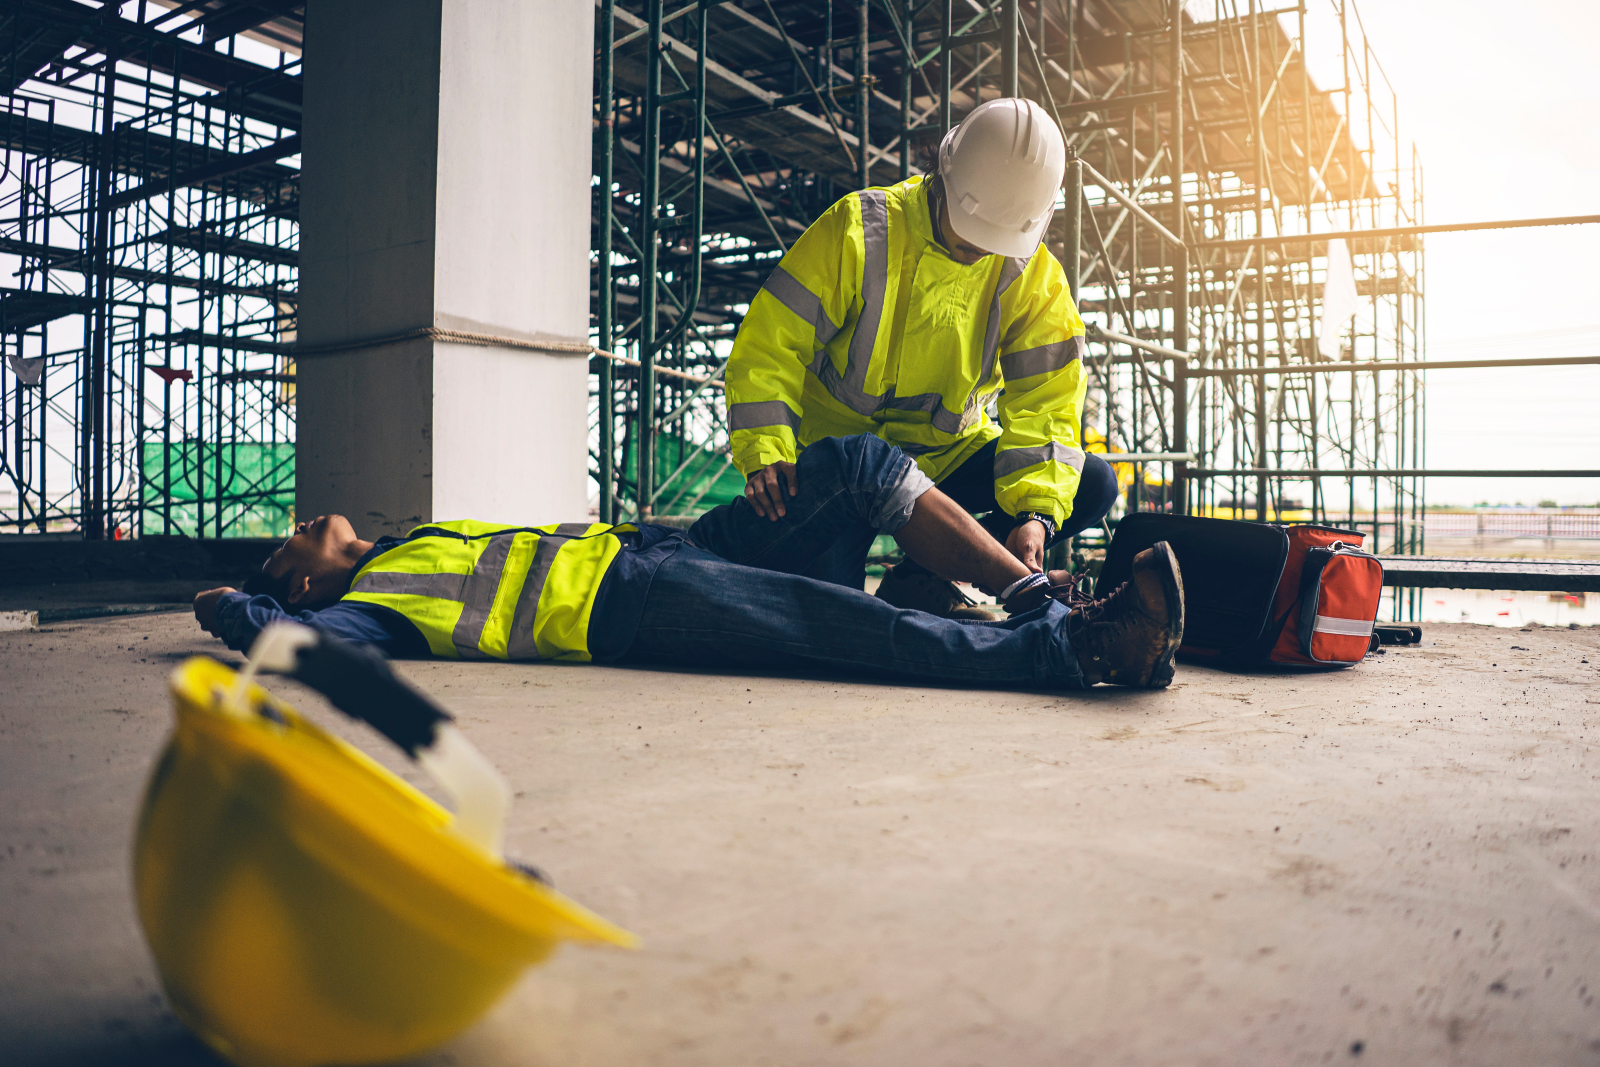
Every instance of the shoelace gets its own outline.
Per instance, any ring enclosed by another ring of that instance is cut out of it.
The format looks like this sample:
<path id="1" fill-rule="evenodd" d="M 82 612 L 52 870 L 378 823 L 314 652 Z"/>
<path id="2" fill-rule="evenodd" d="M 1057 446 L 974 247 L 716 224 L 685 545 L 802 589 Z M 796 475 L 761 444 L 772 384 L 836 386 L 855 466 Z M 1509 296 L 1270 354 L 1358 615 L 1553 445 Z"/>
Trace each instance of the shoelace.
<path id="1" fill-rule="evenodd" d="M 1133 611 L 1117 611 L 1123 601 L 1132 596 L 1133 582 L 1124 582 L 1106 597 L 1099 600 L 1091 599 L 1080 591 L 1075 592 L 1079 600 L 1069 601 L 1079 609 L 1080 628 L 1120 627 L 1128 625 L 1132 621 Z"/>
<path id="2" fill-rule="evenodd" d="M 1090 608 L 1104 603 L 1104 601 L 1096 601 L 1089 591 L 1091 580 L 1086 574 L 1070 578 L 1065 584 L 1052 586 L 1046 592 L 1047 598 L 1063 602 L 1071 610 L 1082 609 L 1086 611 Z"/>
<path id="3" fill-rule="evenodd" d="M 1086 576 L 1080 576 L 1058 585 L 1036 586 L 1023 590 L 1011 599 L 1004 602 L 1008 611 L 1033 610 L 1050 599 L 1066 604 L 1069 611 L 1077 611 L 1098 603 L 1086 589 L 1090 579 Z"/>

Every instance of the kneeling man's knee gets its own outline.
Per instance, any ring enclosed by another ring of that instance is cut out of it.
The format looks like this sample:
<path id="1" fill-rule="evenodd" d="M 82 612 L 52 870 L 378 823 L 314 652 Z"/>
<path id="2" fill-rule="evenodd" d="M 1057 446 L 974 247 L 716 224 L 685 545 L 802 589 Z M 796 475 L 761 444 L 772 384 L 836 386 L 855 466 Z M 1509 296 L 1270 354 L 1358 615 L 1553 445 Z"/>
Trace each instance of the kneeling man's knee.
<path id="1" fill-rule="evenodd" d="M 841 455 L 860 461 L 870 463 L 874 461 L 882 462 L 886 458 L 900 456 L 904 454 L 899 448 L 870 433 L 865 433 L 831 439 L 838 444 Z"/>
<path id="2" fill-rule="evenodd" d="M 897 465 L 896 461 L 905 454 L 898 448 L 871 434 L 858 434 L 849 436 L 824 438 L 806 447 L 801 460 L 808 466 L 819 470 L 826 468 L 836 472 L 847 481 L 856 482 L 870 478 L 885 466 Z"/>
<path id="3" fill-rule="evenodd" d="M 1074 501 L 1074 515 L 1080 514 L 1095 521 L 1109 513 L 1118 498 L 1120 488 L 1115 470 L 1109 463 L 1092 453 L 1085 455 L 1085 463 L 1080 475 L 1080 485 Z"/>

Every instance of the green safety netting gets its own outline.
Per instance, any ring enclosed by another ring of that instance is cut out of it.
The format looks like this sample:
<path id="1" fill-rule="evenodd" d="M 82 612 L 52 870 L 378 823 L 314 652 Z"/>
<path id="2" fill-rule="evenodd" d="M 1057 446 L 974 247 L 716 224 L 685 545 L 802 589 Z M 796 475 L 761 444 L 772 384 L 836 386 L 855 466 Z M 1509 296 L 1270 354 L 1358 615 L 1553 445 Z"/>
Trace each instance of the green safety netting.
<path id="1" fill-rule="evenodd" d="M 295 477 L 294 444 L 290 442 L 212 444 L 193 442 L 172 443 L 148 442 L 141 446 L 141 498 L 144 533 L 217 536 L 219 508 L 222 537 L 274 537 L 286 535 L 292 525 Z M 204 531 L 197 529 L 203 519 Z"/>
<path id="2" fill-rule="evenodd" d="M 661 515 L 681 515 L 700 514 L 720 504 L 742 497 L 745 479 L 729 461 L 727 455 L 664 433 L 656 438 L 656 481 L 662 488 L 655 498 L 655 512 Z M 633 501 L 637 464 L 636 449 L 631 439 L 627 446 L 619 492 L 626 500 Z"/>

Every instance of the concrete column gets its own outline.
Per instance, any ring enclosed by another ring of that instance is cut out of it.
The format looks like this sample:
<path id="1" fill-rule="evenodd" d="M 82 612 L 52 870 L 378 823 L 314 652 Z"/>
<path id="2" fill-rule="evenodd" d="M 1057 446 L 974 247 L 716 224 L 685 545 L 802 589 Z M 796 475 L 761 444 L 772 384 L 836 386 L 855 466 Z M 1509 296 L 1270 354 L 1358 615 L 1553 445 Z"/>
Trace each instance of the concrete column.
<path id="1" fill-rule="evenodd" d="M 309 22 L 306 58 L 298 339 L 306 347 L 351 346 L 428 326 L 519 340 L 585 342 L 587 332 L 593 12 L 585 0 L 318 0 Z M 587 359 L 503 346 L 473 346 L 420 338 L 303 357 L 298 364 L 297 514 L 345 513 L 363 537 L 401 533 L 420 522 L 467 518 L 528 524 L 580 520 L 586 515 Z"/>

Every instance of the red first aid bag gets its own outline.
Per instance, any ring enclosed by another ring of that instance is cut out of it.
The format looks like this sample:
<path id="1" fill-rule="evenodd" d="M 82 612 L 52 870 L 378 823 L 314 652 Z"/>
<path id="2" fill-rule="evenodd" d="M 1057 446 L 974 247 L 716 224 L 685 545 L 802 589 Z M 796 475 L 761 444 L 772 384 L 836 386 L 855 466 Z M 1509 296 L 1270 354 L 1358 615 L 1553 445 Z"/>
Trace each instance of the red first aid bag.
<path id="1" fill-rule="evenodd" d="M 1274 603 L 1273 617 L 1282 627 L 1268 656 L 1268 662 L 1316 666 L 1350 666 L 1362 660 L 1371 647 L 1383 581 L 1382 561 L 1360 549 L 1363 535 L 1316 526 L 1291 526 L 1283 528 L 1290 544 Z"/>
<path id="2" fill-rule="evenodd" d="M 1186 626 L 1179 658 L 1221 667 L 1248 668 L 1270 664 L 1334 668 L 1355 665 L 1376 645 L 1375 622 L 1383 585 L 1382 561 L 1362 549 L 1362 533 L 1315 525 L 1281 525 L 1138 512 L 1125 518 L 1116 531 L 1096 586 L 1096 596 L 1104 596 L 1130 576 L 1133 556 L 1159 541 L 1168 541 L 1177 557 L 1185 585 Z"/>

